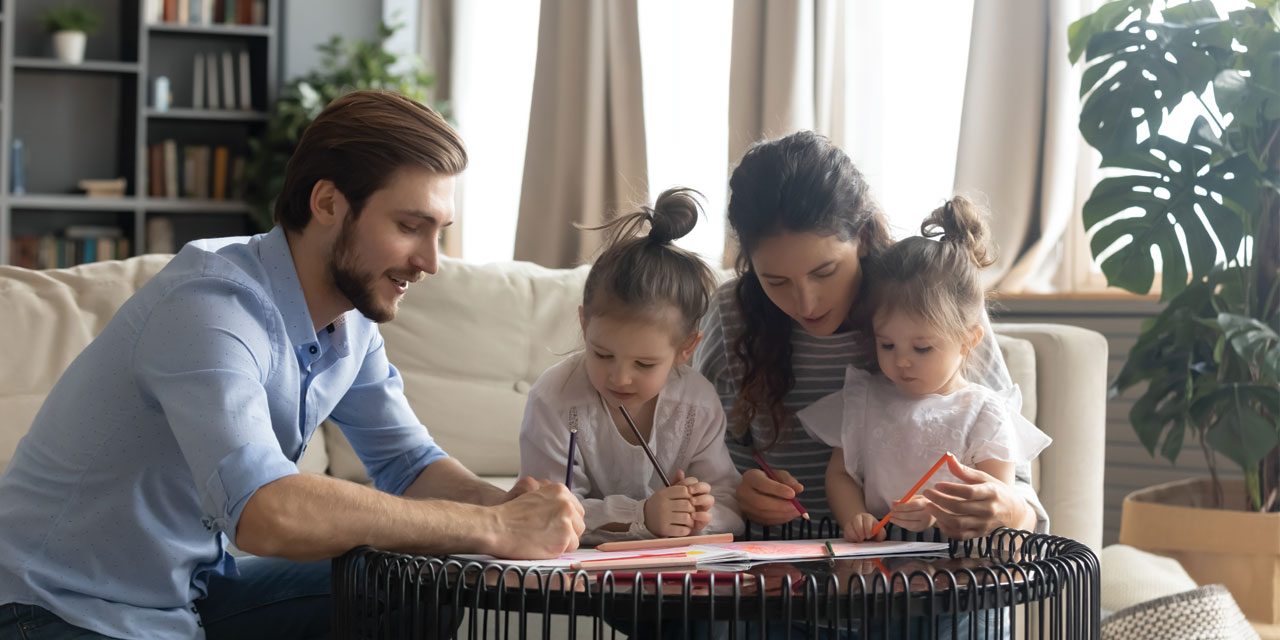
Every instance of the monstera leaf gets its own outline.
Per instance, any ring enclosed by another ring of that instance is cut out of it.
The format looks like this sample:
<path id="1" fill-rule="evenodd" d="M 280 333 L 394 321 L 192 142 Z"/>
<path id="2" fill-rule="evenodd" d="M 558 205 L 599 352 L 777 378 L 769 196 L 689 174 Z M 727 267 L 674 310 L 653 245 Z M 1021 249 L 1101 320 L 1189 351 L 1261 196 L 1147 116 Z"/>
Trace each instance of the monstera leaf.
<path id="1" fill-rule="evenodd" d="M 1097 256 L 1127 236 L 1131 241 L 1105 259 L 1100 266 L 1111 284 L 1139 294 L 1149 292 L 1157 269 L 1150 249 L 1155 246 L 1162 259 L 1162 296 L 1167 300 L 1185 289 L 1190 277 L 1197 280 L 1209 274 L 1218 259 L 1215 238 L 1229 255 L 1234 255 L 1244 234 L 1244 220 L 1257 205 L 1257 173 L 1250 158 L 1237 156 L 1212 165 L 1213 152 L 1159 135 L 1133 150 L 1104 157 L 1104 166 L 1140 172 L 1100 180 L 1083 209 L 1084 227 L 1094 233 L 1090 248 Z M 1179 229 L 1186 243 L 1185 252 L 1179 237 Z M 1135 210 L 1142 211 L 1140 216 L 1126 215 Z M 1191 263 L 1190 275 L 1185 265 Z"/>
<path id="2" fill-rule="evenodd" d="M 1174 109 L 1188 92 L 1201 92 L 1218 74 L 1230 56 L 1231 33 L 1229 24 L 1221 22 L 1209 0 L 1202 0 L 1162 11 L 1165 22 L 1158 24 L 1139 19 L 1120 30 L 1103 30 L 1089 38 L 1085 53 L 1090 63 L 1082 75 L 1081 96 L 1086 97 L 1082 108 L 1080 130 L 1087 143 L 1105 153 L 1122 151 L 1137 144 L 1141 138 L 1159 131 L 1168 110 Z M 1119 20 L 1110 14 L 1100 25 L 1074 24 L 1072 29 L 1077 40 L 1091 28 L 1103 27 Z M 1108 5 L 1114 15 L 1117 7 Z"/>

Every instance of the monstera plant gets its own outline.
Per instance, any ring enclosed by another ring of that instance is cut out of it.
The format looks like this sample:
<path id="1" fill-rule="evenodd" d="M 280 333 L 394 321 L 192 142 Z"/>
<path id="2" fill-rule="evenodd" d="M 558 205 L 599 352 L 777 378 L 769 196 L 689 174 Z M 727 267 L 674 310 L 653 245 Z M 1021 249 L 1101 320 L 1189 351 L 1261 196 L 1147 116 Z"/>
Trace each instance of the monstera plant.
<path id="1" fill-rule="evenodd" d="M 1223 500 L 1214 453 L 1234 462 L 1244 473 L 1247 506 L 1254 511 L 1280 511 L 1280 471 L 1280 338 L 1276 335 L 1280 302 L 1280 8 L 1275 0 L 1259 0 L 1224 17 L 1209 0 L 1153 5 L 1153 0 L 1115 0 L 1071 25 L 1069 35 L 1072 63 L 1083 58 L 1081 131 L 1086 142 L 1100 152 L 1105 173 L 1083 208 L 1084 223 L 1108 283 L 1135 293 L 1149 293 L 1158 275 L 1163 312 L 1146 323 L 1110 391 L 1114 394 L 1147 383 L 1129 418 L 1147 450 L 1175 462 L 1185 443 L 1195 439 L 1209 463 L 1218 502 Z M 1200 112 L 1184 140 L 1161 133 L 1162 126 L 1177 108 Z"/>
<path id="2" fill-rule="evenodd" d="M 272 226 L 272 204 L 283 184 L 285 168 L 304 130 L 331 101 L 351 91 L 365 89 L 379 89 L 396 91 L 424 104 L 428 104 L 428 91 L 433 83 L 434 77 L 422 68 L 420 59 L 407 59 L 388 52 L 386 43 L 403 25 L 380 24 L 377 39 L 348 42 L 336 35 L 316 48 L 323 54 L 319 68 L 289 82 L 276 102 L 262 138 L 251 140 L 251 154 L 248 170 L 247 197 L 253 206 L 254 219 L 263 230 Z M 433 107 L 447 114 L 444 105 L 437 104 Z"/>

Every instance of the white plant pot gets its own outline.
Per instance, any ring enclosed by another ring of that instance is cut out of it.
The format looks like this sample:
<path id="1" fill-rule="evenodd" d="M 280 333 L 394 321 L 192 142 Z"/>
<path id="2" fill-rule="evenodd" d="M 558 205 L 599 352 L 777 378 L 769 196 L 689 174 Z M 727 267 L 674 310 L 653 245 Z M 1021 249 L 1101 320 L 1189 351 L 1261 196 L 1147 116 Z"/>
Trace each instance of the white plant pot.
<path id="1" fill-rule="evenodd" d="M 86 38 L 86 34 L 81 31 L 58 31 L 53 34 L 53 43 L 56 56 L 60 61 L 77 65 L 83 61 Z"/>

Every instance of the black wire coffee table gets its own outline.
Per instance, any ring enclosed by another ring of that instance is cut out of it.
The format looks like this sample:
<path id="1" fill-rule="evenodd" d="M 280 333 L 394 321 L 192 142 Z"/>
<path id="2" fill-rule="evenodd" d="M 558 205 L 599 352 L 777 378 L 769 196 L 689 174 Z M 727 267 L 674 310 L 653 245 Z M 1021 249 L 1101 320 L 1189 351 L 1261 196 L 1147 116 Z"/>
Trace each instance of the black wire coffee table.
<path id="1" fill-rule="evenodd" d="M 334 636 L 338 638 L 552 638 L 552 616 L 568 616 L 569 628 L 554 637 L 579 635 L 576 618 L 589 618 L 590 637 L 735 638 L 996 638 L 1013 637 L 1067 639 L 1100 637 L 1099 567 L 1096 555 L 1086 545 L 1060 537 L 1001 528 L 983 539 L 950 543 L 945 557 L 828 560 L 775 562 L 694 580 L 684 574 L 651 570 L 621 578 L 613 572 L 557 571 L 543 572 L 434 557 L 411 556 L 361 547 L 333 561 Z M 764 530 L 760 538 L 807 539 L 839 536 L 835 528 L 824 522 Z M 923 539 L 918 535 L 896 531 L 893 538 Z M 548 614 L 530 622 L 532 613 Z"/>

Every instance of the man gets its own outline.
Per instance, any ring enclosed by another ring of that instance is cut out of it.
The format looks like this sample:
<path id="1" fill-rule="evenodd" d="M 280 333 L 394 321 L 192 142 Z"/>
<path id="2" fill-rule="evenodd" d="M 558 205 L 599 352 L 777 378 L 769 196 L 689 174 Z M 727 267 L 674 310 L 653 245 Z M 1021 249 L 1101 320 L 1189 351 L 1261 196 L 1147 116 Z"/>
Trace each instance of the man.
<path id="1" fill-rule="evenodd" d="M 413 553 L 479 552 L 511 557 L 551 557 L 575 548 L 583 527 L 582 508 L 564 487 L 523 479 L 507 494 L 480 480 L 438 448 L 407 404 L 398 372 L 389 364 L 376 323 L 390 321 L 407 287 L 437 270 L 438 234 L 453 221 L 454 179 L 468 163 L 460 138 L 436 112 L 393 93 L 355 92 L 335 101 L 308 127 L 291 161 L 275 209 L 277 228 L 261 236 L 191 243 L 128 301 L 57 382 L 0 482 L 0 639 L 25 638 L 38 627 L 42 637 L 276 637 L 324 635 L 329 612 L 328 559 L 362 544 Z M 313 432 L 325 417 L 338 423 L 365 464 L 378 490 L 324 476 L 299 474 L 296 464 Z M 234 561 L 223 549 L 228 540 L 257 557 Z"/>

